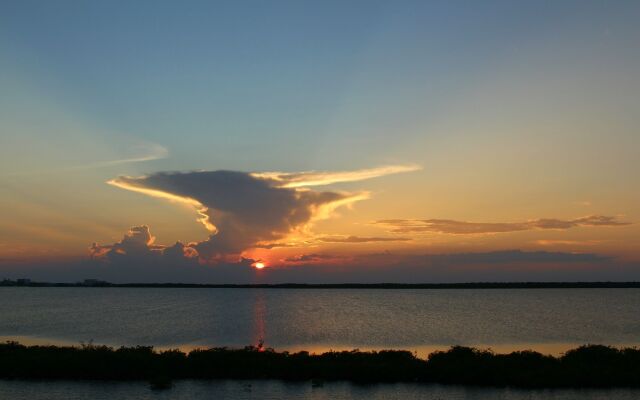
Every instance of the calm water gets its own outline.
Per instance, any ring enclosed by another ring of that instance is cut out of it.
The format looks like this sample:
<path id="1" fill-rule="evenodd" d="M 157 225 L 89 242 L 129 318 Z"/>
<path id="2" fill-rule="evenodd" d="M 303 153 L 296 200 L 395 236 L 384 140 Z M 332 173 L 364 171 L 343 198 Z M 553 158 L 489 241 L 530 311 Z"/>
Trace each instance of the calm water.
<path id="1" fill-rule="evenodd" d="M 242 346 L 264 340 L 266 345 L 279 349 L 304 349 L 319 351 L 328 349 L 359 348 L 363 349 L 394 348 L 413 350 L 423 355 L 435 348 L 445 348 L 453 344 L 489 346 L 498 351 L 527 348 L 558 353 L 576 344 L 597 343 L 616 345 L 640 345 L 640 289 L 533 289 L 451 290 L 219 289 L 74 288 L 0 288 L 0 336 L 26 341 L 76 344 L 93 340 L 97 344 L 124 345 L 151 345 L 159 347 Z"/>
<path id="2" fill-rule="evenodd" d="M 557 354 L 577 344 L 598 343 L 617 345 L 640 345 L 640 289 L 436 290 L 314 290 L 82 288 L 0 288 L 0 340 L 16 339 L 28 343 L 69 343 L 90 342 L 114 345 L 152 345 L 158 347 L 241 346 L 257 343 L 261 339 L 276 349 L 323 351 L 329 349 L 365 349 L 394 348 L 416 350 L 422 357 L 434 349 L 443 349 L 455 344 L 489 346 L 498 351 L 531 348 Z M 568 390 L 534 391 L 506 389 L 482 389 L 404 384 L 360 386 L 346 383 L 332 383 L 313 389 L 309 383 L 216 381 L 212 382 L 183 381 L 167 392 L 153 392 L 143 383 L 109 383 L 0 381 L 0 399 L 207 399 L 211 398 L 264 399 L 298 398 L 305 399 L 494 399 L 514 400 L 557 399 L 610 399 L 623 400 L 640 398 L 640 390 Z"/>
<path id="3" fill-rule="evenodd" d="M 628 400 L 637 399 L 640 392 L 626 389 L 606 390 L 536 390 L 486 389 L 409 384 L 353 385 L 345 383 L 330 383 L 318 388 L 312 388 L 309 383 L 289 383 L 274 381 L 217 381 L 209 382 L 187 381 L 177 382 L 172 389 L 160 392 L 152 391 L 144 383 L 64 382 L 40 382 L 0 381 L 0 399 L 54 400 L 114 400 L 211 399 L 264 400 L 284 399 L 288 398 L 320 400 L 364 399 L 368 400 L 415 399 L 438 400 L 482 400 L 486 399 L 507 400 Z"/>

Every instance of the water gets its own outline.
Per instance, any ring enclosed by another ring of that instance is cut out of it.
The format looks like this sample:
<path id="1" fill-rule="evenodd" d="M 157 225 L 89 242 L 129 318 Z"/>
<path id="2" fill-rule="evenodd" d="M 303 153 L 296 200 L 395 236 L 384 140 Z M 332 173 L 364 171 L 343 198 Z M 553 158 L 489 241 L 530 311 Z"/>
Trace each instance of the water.
<path id="1" fill-rule="evenodd" d="M 595 390 L 573 390 L 569 389 L 553 390 L 534 390 L 471 388 L 452 386 L 404 384 L 353 385 L 341 382 L 325 384 L 323 387 L 315 388 L 308 383 L 296 383 L 273 381 L 177 381 L 171 390 L 161 391 L 151 391 L 146 384 L 137 382 L 46 382 L 0 381 L 0 399 L 54 400 L 78 400 L 82 399 L 103 400 L 117 399 L 121 400 L 208 399 L 268 400 L 292 398 L 301 399 L 321 400 L 364 399 L 369 400 L 414 399 L 437 400 L 447 399 L 454 400 L 483 400 L 487 399 L 504 400 L 632 400 L 638 398 L 639 391 L 629 389 Z"/>
<path id="2" fill-rule="evenodd" d="M 17 339 L 25 343 L 77 344 L 92 341 L 97 344 L 192 348 L 215 346 L 243 346 L 264 340 L 265 344 L 278 350 L 378 349 L 391 348 L 412 350 L 423 356 L 435 349 L 443 349 L 456 344 L 490 347 L 498 351 L 530 348 L 556 354 L 580 344 L 640 345 L 640 289 L 523 289 L 461 290 L 232 289 L 70 288 L 32 288 L 2 287 L 0 293 L 0 339 Z M 630 399 L 640 397 L 638 390 L 582 390 L 528 391 L 504 389 L 481 389 L 403 384 L 362 386 L 334 382 L 321 388 L 311 388 L 310 383 L 256 382 L 178 382 L 171 391 L 152 393 L 144 383 L 20 382 L 0 381 L 0 398 L 58 399 L 105 398 L 131 399 L 164 398 L 192 399 L 211 398 L 265 399 L 287 398 L 320 399 L 442 399 Z"/>
<path id="3" fill-rule="evenodd" d="M 434 349 L 457 344 L 491 347 L 497 351 L 530 348 L 550 353 L 558 353 L 578 344 L 640 345 L 640 289 L 577 289 L 365 290 L 331 289 L 219 289 L 115 288 L 30 288 L 0 287 L 0 334 L 4 339 L 17 338 L 23 341 L 78 344 L 82 342 L 115 345 L 152 345 L 157 347 L 244 346 L 264 340 L 265 344 L 279 350 L 375 349 L 390 348 L 413 350 L 423 355 Z"/>

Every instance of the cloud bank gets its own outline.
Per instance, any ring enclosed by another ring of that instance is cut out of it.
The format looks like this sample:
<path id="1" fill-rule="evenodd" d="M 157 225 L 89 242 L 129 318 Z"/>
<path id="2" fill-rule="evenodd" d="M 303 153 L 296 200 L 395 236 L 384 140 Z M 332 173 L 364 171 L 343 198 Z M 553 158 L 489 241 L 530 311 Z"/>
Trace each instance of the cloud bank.
<path id="1" fill-rule="evenodd" d="M 289 257 L 279 265 L 274 264 L 262 270 L 251 268 L 251 260 L 242 259 L 235 263 L 220 263 L 213 265 L 200 265 L 196 259 L 184 257 L 172 261 L 170 247 L 165 247 L 144 241 L 147 237 L 144 228 L 130 235 L 137 238 L 123 240 L 130 256 L 118 255 L 117 245 L 112 254 L 113 262 L 108 263 L 99 258 L 78 263 L 68 262 L 10 266 L 3 268 L 3 276 L 12 279 L 28 277 L 35 280 L 65 282 L 91 278 L 123 283 L 128 282 L 241 283 L 342 283 L 346 282 L 369 283 L 393 282 L 398 283 L 442 282 L 557 281 L 627 281 L 640 279 L 640 264 L 621 261 L 601 254 L 511 250 L 473 253 L 427 254 L 408 254 L 387 252 L 344 257 L 336 254 L 316 253 L 301 254 Z M 143 243 L 141 253 L 137 245 Z"/>
<path id="2" fill-rule="evenodd" d="M 374 224 L 388 228 L 390 232 L 403 234 L 412 233 L 434 233 L 464 235 L 469 234 L 491 234 L 524 231 L 538 229 L 564 230 L 576 227 L 609 227 L 629 225 L 631 222 L 623 222 L 612 216 L 593 215 L 569 220 L 555 219 L 540 219 L 518 222 L 497 223 L 493 222 L 473 222 L 444 219 L 388 219 L 375 221 Z"/>

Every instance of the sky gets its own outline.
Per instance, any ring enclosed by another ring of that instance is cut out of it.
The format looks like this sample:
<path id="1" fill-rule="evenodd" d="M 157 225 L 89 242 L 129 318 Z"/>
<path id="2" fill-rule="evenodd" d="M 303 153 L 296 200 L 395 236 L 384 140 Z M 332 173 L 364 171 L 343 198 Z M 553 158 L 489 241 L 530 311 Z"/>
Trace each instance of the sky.
<path id="1" fill-rule="evenodd" d="M 286 2 L 114 1 L 108 2 L 7 0 L 0 3 L 0 277 L 68 281 L 93 277 L 118 282 L 411 282 L 640 280 L 640 131 L 640 3 L 633 1 L 296 1 Z"/>

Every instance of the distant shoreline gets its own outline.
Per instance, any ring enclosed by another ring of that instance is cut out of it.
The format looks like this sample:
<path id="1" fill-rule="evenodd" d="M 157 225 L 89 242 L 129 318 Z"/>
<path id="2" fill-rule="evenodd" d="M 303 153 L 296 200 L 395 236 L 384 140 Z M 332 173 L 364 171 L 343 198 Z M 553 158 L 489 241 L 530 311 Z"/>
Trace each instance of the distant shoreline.
<path id="1" fill-rule="evenodd" d="M 640 288 L 640 282 L 479 282 L 457 283 L 418 283 L 414 284 L 400 283 L 380 283 L 366 284 L 352 283 L 330 284 L 304 284 L 292 283 L 270 284 L 203 284 L 181 283 L 113 283 L 95 280 L 87 280 L 83 282 L 71 283 L 40 282 L 23 279 L 24 280 L 8 280 L 0 281 L 0 287 L 102 287 L 125 288 L 217 288 L 240 289 L 565 289 L 608 288 L 613 289 Z"/>

